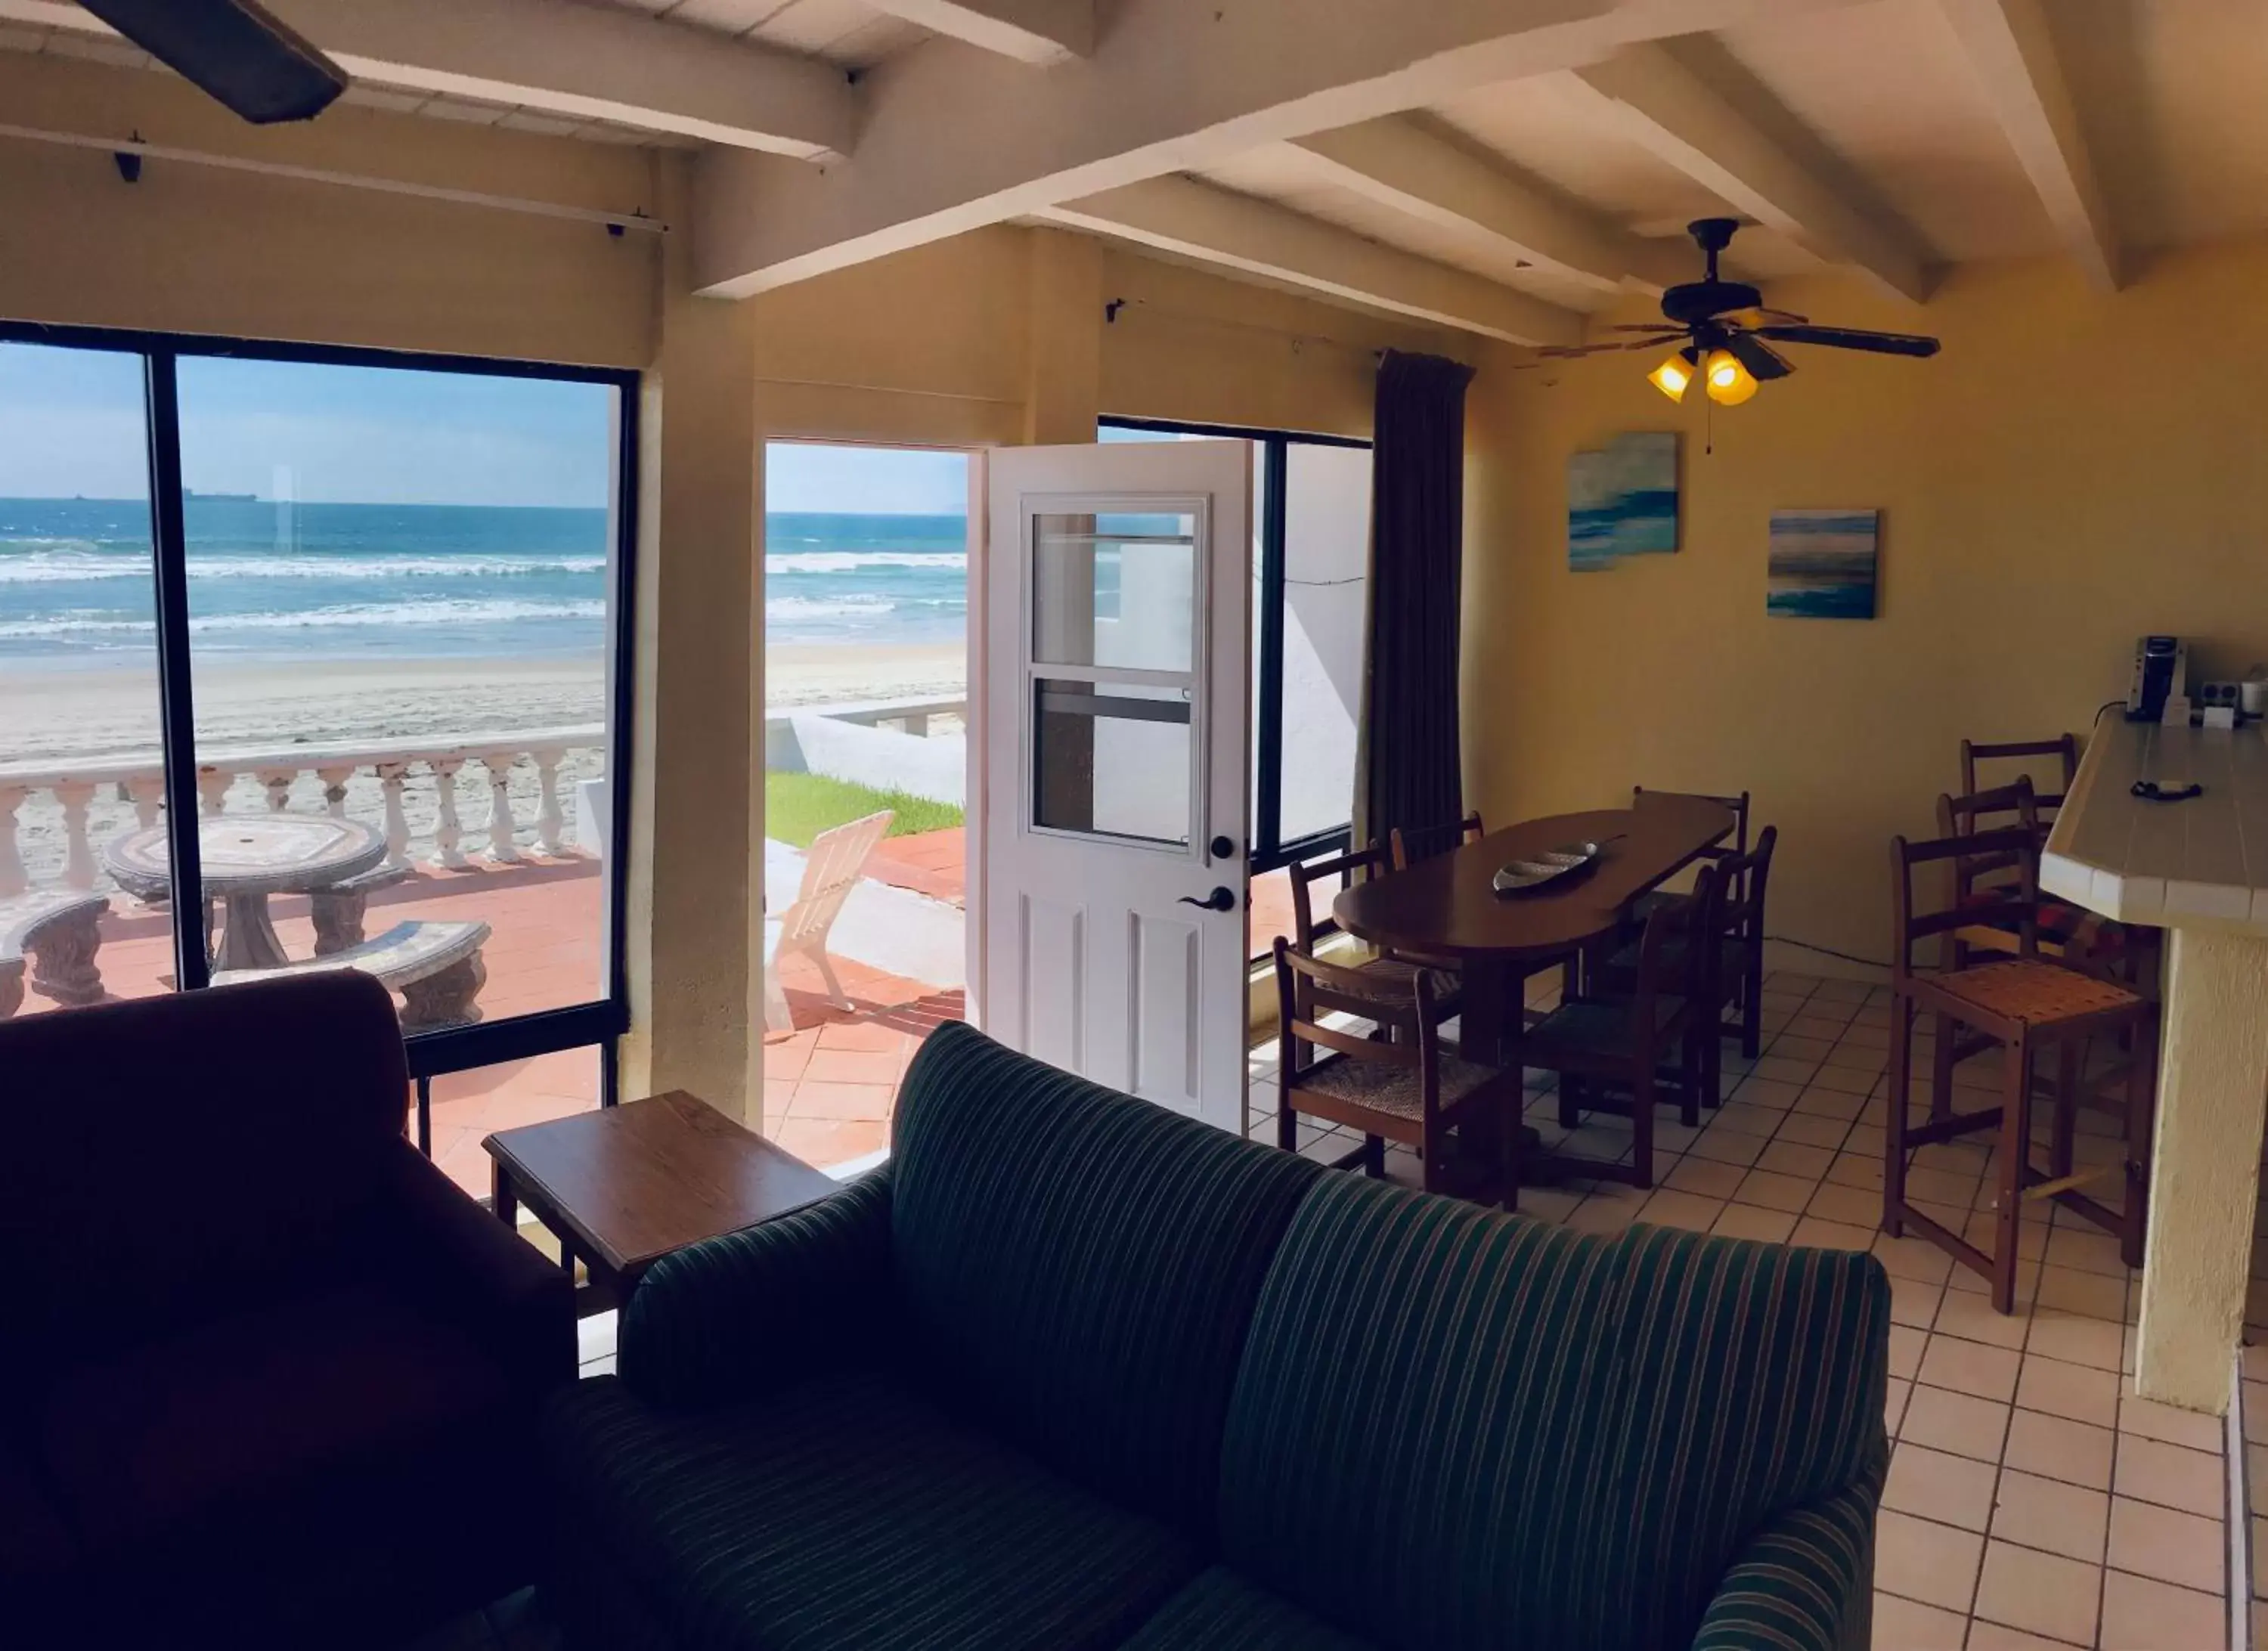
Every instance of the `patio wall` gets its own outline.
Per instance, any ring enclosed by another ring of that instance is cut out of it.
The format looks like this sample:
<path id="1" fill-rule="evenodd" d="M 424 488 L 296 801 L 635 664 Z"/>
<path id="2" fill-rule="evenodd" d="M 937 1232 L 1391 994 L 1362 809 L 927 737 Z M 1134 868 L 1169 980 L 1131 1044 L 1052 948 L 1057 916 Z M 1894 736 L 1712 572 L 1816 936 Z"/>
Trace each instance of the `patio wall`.
<path id="1" fill-rule="evenodd" d="M 1918 362 L 1790 347 L 1797 372 L 1735 409 L 1668 402 L 1642 379 L 1650 357 L 1613 357 L 1513 372 L 1492 358 L 1472 387 L 1465 636 L 1469 794 L 1493 820 L 1616 803 L 1632 785 L 1756 793 L 1756 818 L 1782 829 L 1771 894 L 1773 931 L 1872 959 L 1888 956 L 1888 839 L 1934 835 L 1933 797 L 1959 788 L 1958 741 L 2086 733 L 2098 705 L 2124 698 L 2137 632 L 2186 635 L 2198 676 L 2232 677 L 2268 655 L 2268 467 L 2259 461 L 2259 364 L 2268 357 L 2268 245 L 2156 255 L 2119 294 L 2094 292 L 2063 262 L 2008 262 L 1957 269 L 1926 307 L 1896 304 L 1844 279 L 1774 283 L 1771 302 L 1830 321 L 1940 335 L 1943 354 Z M 1576 577 L 1565 567 L 1566 459 L 1620 431 L 1683 431 L 1681 549 Z M 1798 506 L 1881 510 L 1880 610 L 1873 622 L 1766 618 L 1764 580 L 1769 512 Z M 1852 969 L 1839 960 L 1803 954 L 1780 961 L 1814 973 Z M 1642 320 L 1642 301 L 1601 321 Z"/>

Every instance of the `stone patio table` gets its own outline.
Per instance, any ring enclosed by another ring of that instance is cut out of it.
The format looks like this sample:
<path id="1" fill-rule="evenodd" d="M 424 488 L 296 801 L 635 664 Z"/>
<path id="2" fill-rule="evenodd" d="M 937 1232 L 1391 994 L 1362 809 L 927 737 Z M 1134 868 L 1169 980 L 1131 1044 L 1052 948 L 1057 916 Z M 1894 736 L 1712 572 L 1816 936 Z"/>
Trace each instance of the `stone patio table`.
<path id="1" fill-rule="evenodd" d="M 288 962 L 267 910 L 271 894 L 317 892 L 374 869 L 387 853 L 384 833 L 360 822 L 328 816 L 288 814 L 228 815 L 208 815 L 198 822 L 203 897 L 225 905 L 224 928 L 215 970 L 274 968 Z M 166 828 L 159 824 L 128 832 L 106 845 L 104 862 L 121 886 L 144 899 L 167 896 L 173 881 Z"/>

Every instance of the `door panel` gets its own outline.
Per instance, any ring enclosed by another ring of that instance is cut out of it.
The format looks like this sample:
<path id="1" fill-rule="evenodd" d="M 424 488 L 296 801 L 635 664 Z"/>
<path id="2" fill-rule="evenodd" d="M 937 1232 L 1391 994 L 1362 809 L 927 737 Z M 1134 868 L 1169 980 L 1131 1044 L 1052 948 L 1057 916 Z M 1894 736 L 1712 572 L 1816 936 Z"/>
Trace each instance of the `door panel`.
<path id="1" fill-rule="evenodd" d="M 993 1031 L 1042 1058 L 1228 1129 L 1242 1128 L 1246 1007 L 1243 915 L 1248 845 L 1249 446 L 1240 441 L 1000 450 L 989 459 L 987 726 L 983 737 L 985 936 L 976 973 Z"/>

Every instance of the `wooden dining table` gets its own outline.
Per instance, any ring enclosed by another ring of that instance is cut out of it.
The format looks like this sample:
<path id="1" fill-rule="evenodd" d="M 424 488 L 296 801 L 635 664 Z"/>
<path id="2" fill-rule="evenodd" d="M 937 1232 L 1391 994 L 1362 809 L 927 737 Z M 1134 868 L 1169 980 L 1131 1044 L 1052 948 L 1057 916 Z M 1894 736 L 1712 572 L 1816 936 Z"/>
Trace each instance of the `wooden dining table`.
<path id="1" fill-rule="evenodd" d="M 1500 1066 L 1513 1064 L 1522 1024 L 1521 986 L 1529 975 L 1611 939 L 1635 898 L 1655 888 L 1733 834 L 1737 825 L 1733 810 L 1707 798 L 1651 792 L 1638 808 L 1566 814 L 1523 822 L 1408 867 L 1350 886 L 1333 903 L 1338 925 L 1362 940 L 1401 955 L 1453 962 L 1463 979 L 1459 1045 L 1469 1059 Z M 1498 894 L 1491 884 L 1497 872 L 1511 861 L 1587 840 L 1603 844 L 1594 863 L 1529 893 Z"/>

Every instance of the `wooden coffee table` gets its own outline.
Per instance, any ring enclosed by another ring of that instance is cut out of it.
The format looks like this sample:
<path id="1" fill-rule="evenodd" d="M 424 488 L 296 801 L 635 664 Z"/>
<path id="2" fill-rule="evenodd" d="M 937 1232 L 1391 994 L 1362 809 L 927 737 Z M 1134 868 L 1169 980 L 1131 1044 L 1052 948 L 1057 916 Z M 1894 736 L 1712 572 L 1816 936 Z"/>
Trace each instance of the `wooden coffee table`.
<path id="1" fill-rule="evenodd" d="M 648 1266 L 677 1249 L 792 1212 L 836 1191 L 839 1183 L 685 1092 L 679 1091 L 488 1135 L 482 1144 L 492 1160 L 493 1208 L 499 1219 L 514 1227 L 521 1203 L 559 1240 L 564 1269 L 582 1261 L 589 1281 L 578 1294 L 578 1316 L 620 1307 Z"/>

